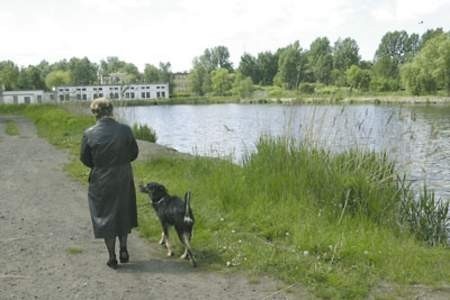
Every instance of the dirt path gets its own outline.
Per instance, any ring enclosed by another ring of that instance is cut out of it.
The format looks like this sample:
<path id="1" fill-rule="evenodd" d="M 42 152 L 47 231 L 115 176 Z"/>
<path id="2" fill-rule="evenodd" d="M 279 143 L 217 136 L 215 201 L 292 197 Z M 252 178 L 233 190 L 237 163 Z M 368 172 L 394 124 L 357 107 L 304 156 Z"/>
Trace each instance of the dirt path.
<path id="1" fill-rule="evenodd" d="M 211 273 L 201 268 L 193 270 L 188 264 L 177 259 L 164 258 L 162 249 L 139 238 L 136 233 L 132 234 L 129 241 L 131 263 L 114 271 L 105 266 L 107 255 L 102 241 L 93 239 L 87 201 L 87 187 L 70 178 L 62 169 L 68 158 L 67 154 L 51 146 L 44 140 L 37 137 L 33 124 L 22 117 L 0 117 L 0 299 L 290 299 L 311 298 L 307 293 L 298 290 L 294 292 L 282 290 L 286 286 L 266 278 L 261 278 L 258 284 L 252 284 L 242 275 Z M 4 133 L 4 124 L 7 118 L 16 120 L 21 132 L 20 136 L 9 136 Z"/>

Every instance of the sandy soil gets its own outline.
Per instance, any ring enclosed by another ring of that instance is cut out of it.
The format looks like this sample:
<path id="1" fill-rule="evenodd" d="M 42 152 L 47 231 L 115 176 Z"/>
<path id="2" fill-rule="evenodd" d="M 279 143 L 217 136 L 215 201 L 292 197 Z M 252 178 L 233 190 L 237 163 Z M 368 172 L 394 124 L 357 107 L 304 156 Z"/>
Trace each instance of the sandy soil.
<path id="1" fill-rule="evenodd" d="M 0 295 L 0 299 L 303 299 L 312 297 L 301 287 L 290 287 L 266 277 L 254 281 L 258 283 L 250 283 L 245 276 L 234 274 L 220 274 L 207 271 L 205 267 L 194 269 L 187 263 L 176 258 L 164 258 L 164 252 L 160 247 L 140 239 L 136 233 L 132 234 L 129 240 L 130 262 L 114 271 L 106 267 L 107 254 L 102 240 L 95 240 L 93 237 L 87 202 L 87 187 L 72 179 L 62 170 L 69 157 L 64 151 L 58 150 L 36 135 L 35 129 L 32 123 L 20 117 L 0 117 Z M 16 120 L 20 128 L 21 136 L 7 136 L 4 132 L 4 123 L 7 118 Z"/>

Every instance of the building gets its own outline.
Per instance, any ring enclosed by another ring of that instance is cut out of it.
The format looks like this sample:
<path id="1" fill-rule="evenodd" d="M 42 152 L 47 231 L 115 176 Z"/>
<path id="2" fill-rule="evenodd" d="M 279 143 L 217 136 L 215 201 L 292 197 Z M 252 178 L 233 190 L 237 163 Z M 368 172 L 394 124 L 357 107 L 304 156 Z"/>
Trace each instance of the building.
<path id="1" fill-rule="evenodd" d="M 173 93 L 177 95 L 184 94 L 190 94 L 191 92 L 189 81 L 189 73 L 185 72 L 178 72 L 180 73 L 175 73 L 173 74 L 173 78 L 174 86 Z"/>
<path id="2" fill-rule="evenodd" d="M 88 101 L 101 97 L 105 97 L 114 100 L 139 100 L 169 98 L 169 85 L 165 82 L 160 84 L 130 84 L 126 85 L 114 84 L 92 85 L 76 86 L 59 86 L 55 88 L 56 98 L 58 102 L 73 100 Z"/>
<path id="3" fill-rule="evenodd" d="M 54 101 L 54 93 L 50 92 L 46 92 L 42 90 L 30 90 L 26 91 L 0 91 L 0 103 L 5 104 L 34 104 Z"/>

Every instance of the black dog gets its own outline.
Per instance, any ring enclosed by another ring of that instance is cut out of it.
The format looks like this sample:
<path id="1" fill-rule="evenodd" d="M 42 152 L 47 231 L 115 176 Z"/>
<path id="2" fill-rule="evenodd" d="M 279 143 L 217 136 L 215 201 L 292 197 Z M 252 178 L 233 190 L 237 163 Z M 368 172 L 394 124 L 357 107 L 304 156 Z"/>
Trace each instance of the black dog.
<path id="1" fill-rule="evenodd" d="M 174 226 L 180 240 L 185 247 L 185 251 L 181 258 L 185 259 L 189 259 L 195 268 L 196 264 L 193 256 L 190 244 L 194 222 L 194 217 L 190 205 L 191 192 L 186 193 L 183 202 L 178 196 L 170 196 L 164 186 L 158 183 L 152 182 L 144 186 L 140 185 L 141 192 L 148 194 L 151 200 L 152 205 L 161 223 L 163 231 L 162 233 L 162 237 L 159 243 L 166 246 L 168 250 L 168 257 L 173 255 L 170 245 L 168 232 L 169 226 Z"/>

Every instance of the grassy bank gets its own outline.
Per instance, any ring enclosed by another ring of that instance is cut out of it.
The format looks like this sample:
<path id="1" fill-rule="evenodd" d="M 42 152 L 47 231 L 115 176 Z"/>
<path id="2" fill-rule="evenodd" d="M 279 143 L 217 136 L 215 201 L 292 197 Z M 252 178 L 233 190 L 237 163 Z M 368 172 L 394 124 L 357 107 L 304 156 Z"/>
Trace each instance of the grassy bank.
<path id="1" fill-rule="evenodd" d="M 257 153 L 249 157 L 241 167 L 226 161 L 197 157 L 189 159 L 164 157 L 154 157 L 150 161 L 134 163 L 136 182 L 158 181 L 165 184 L 171 193 L 181 195 L 188 190 L 192 191 L 192 205 L 197 221 L 193 241 L 195 252 L 201 265 L 223 270 L 244 270 L 254 274 L 268 273 L 290 284 L 299 283 L 308 287 L 318 296 L 326 298 L 359 299 L 370 295 L 381 298 L 408 297 L 410 285 L 446 286 L 450 285 L 450 249 L 442 245 L 433 247 L 417 239 L 400 217 L 403 203 L 409 199 L 411 191 L 397 178 L 393 166 L 386 157 L 357 151 L 335 154 L 305 146 L 294 141 L 267 138 L 260 141 Z M 88 171 L 77 160 L 82 131 L 94 123 L 94 118 L 71 114 L 62 107 L 50 106 L 0 107 L 0 112 L 21 113 L 32 119 L 38 127 L 38 133 L 54 144 L 70 150 L 74 158 L 67 168 L 70 173 L 85 182 Z M 140 233 L 153 242 L 160 236 L 160 226 L 144 195 L 138 194 Z M 381 288 L 387 284 L 398 288 Z"/>

